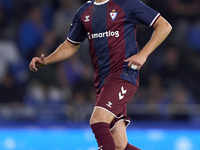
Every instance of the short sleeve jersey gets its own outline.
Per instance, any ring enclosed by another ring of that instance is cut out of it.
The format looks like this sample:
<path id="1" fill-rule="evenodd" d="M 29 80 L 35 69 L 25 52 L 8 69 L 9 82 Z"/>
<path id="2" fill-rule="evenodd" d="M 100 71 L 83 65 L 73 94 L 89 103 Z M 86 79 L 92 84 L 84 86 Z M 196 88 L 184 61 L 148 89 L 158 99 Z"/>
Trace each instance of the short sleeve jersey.
<path id="1" fill-rule="evenodd" d="M 126 59 L 139 52 L 136 40 L 136 25 L 143 24 L 151 27 L 155 22 L 160 15 L 159 13 L 143 3 L 139 0 L 107 0 L 101 3 L 97 3 L 93 0 L 86 3 L 78 10 L 71 25 L 67 40 L 74 44 L 80 44 L 87 38 L 89 42 L 89 48 L 93 66 L 94 68 L 94 85 L 97 91 L 99 90 L 106 80 L 109 80 L 109 78 L 120 78 L 128 81 L 137 86 L 139 86 L 139 73 L 137 70 L 129 69 L 128 67 L 128 63 L 123 61 Z"/>

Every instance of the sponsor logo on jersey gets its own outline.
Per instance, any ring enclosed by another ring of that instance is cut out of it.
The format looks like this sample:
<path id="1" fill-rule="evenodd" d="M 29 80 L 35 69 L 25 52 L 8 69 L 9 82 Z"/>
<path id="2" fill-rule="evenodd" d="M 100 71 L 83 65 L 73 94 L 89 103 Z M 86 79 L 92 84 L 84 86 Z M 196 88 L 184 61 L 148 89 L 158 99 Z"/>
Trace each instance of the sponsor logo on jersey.
<path id="1" fill-rule="evenodd" d="M 123 99 L 125 94 L 126 94 L 127 90 L 126 91 L 122 85 L 121 90 L 119 93 L 119 100 L 122 100 Z"/>
<path id="2" fill-rule="evenodd" d="M 101 38 L 108 37 L 114 37 L 118 38 L 119 36 L 119 31 L 109 31 L 111 30 L 101 33 L 97 33 L 91 34 L 92 33 L 88 32 L 88 38 L 91 39 Z"/>
<path id="3" fill-rule="evenodd" d="M 89 17 L 90 19 L 90 15 L 86 15 L 88 16 L 85 16 L 85 18 L 84 22 L 86 22 L 90 21 Z"/>
<path id="4" fill-rule="evenodd" d="M 117 15 L 117 13 L 114 8 L 110 14 L 111 17 L 113 21 L 114 21 Z"/>

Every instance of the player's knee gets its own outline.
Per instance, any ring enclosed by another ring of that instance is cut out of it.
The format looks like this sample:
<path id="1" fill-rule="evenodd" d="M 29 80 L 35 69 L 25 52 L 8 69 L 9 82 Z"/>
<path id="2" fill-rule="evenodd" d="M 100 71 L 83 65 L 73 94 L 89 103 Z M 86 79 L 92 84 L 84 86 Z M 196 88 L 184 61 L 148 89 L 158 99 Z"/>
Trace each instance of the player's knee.
<path id="1" fill-rule="evenodd" d="M 125 149 L 124 144 L 120 143 L 116 143 L 115 141 L 115 144 L 116 150 L 124 150 Z"/>
<path id="2" fill-rule="evenodd" d="M 95 123 L 104 122 L 110 124 L 113 119 L 114 119 L 114 115 L 107 111 L 103 109 L 99 108 L 95 108 L 93 113 L 92 114 L 91 118 L 90 119 L 90 125 L 94 124 Z"/>
<path id="3" fill-rule="evenodd" d="M 90 119 L 90 125 L 101 122 L 103 122 L 103 120 L 98 116 L 92 116 Z"/>
<path id="4" fill-rule="evenodd" d="M 115 137 L 113 137 L 115 142 L 115 146 L 116 150 L 124 150 L 126 148 L 127 142 L 127 141 L 123 139 L 119 140 L 120 139 L 116 140 Z"/>
<path id="5" fill-rule="evenodd" d="M 101 122 L 104 122 L 110 124 L 112 120 L 111 118 L 110 120 L 110 118 L 103 115 L 100 115 L 96 113 L 92 115 L 90 119 L 90 125 Z"/>

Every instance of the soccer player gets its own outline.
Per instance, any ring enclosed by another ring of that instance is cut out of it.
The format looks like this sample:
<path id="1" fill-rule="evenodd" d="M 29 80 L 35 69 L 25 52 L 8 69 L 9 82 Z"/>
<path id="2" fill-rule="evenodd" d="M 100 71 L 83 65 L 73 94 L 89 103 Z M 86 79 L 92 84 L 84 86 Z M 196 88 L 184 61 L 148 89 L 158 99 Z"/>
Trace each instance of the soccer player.
<path id="1" fill-rule="evenodd" d="M 29 66 L 32 71 L 38 71 L 37 66 L 42 66 L 64 60 L 75 54 L 78 49 L 80 44 L 88 37 L 90 52 L 94 69 L 94 85 L 96 89 L 96 103 L 90 120 L 90 124 L 98 144 L 99 150 L 140 150 L 127 142 L 126 128 L 130 121 L 127 115 L 126 103 L 131 99 L 137 90 L 139 85 L 139 71 L 149 55 L 163 42 L 170 32 L 172 28 L 170 24 L 156 11 L 146 5 L 139 0 L 92 0 L 84 4 L 77 12 L 72 23 L 67 39 L 51 54 L 45 58 L 43 54 L 39 57 L 34 57 Z M 136 24 L 143 24 L 153 28 L 155 28 L 151 38 L 145 46 L 139 52 L 136 41 Z"/>

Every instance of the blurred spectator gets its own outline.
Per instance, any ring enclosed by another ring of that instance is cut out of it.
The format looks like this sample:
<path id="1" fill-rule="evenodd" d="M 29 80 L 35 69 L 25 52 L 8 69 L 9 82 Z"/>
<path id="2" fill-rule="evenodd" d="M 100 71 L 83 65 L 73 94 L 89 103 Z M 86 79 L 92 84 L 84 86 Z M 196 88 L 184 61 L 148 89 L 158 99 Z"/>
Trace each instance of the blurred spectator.
<path id="1" fill-rule="evenodd" d="M 36 55 L 46 54 L 45 55 L 45 56 L 50 54 L 52 52 L 57 48 L 56 37 L 54 32 L 50 30 L 46 31 L 46 32 L 44 36 L 44 40 L 42 44 L 42 45 L 39 46 L 43 48 L 39 50 L 43 50 L 42 51 L 36 50 L 35 56 Z"/>
<path id="2" fill-rule="evenodd" d="M 200 1 L 198 0 L 168 0 L 168 6 L 170 17 L 169 16 L 170 22 L 173 26 L 174 33 L 173 31 L 172 36 L 172 41 L 178 45 L 184 47 L 186 47 L 188 43 L 187 42 L 187 32 L 190 27 L 197 19 L 200 15 Z"/>
<path id="3" fill-rule="evenodd" d="M 199 19 L 197 22 L 190 26 L 188 30 L 187 31 L 187 36 L 186 40 L 189 48 L 199 53 L 200 53 L 200 16 Z"/>
<path id="4" fill-rule="evenodd" d="M 147 92 L 147 96 L 146 98 L 144 110 L 146 113 L 146 117 L 143 119 L 152 120 L 164 120 L 166 119 L 166 115 L 167 107 L 166 105 L 168 102 L 166 91 L 163 87 L 162 84 L 160 76 L 156 74 L 151 74 L 149 78 L 150 82 L 148 83 L 150 83 L 146 92 Z"/>
<path id="5" fill-rule="evenodd" d="M 0 38 L 3 39 L 14 39 L 14 37 L 16 34 L 17 27 L 16 29 L 16 24 L 14 25 L 15 18 L 14 17 L 14 7 L 12 6 L 14 6 L 13 2 L 15 1 L 11 0 L 6 1 L 4 0 L 0 0 Z"/>
<path id="6" fill-rule="evenodd" d="M 53 106 L 58 105 L 56 106 L 61 105 L 62 105 L 67 103 L 69 99 L 70 98 L 72 98 L 67 95 L 71 93 L 68 93 L 72 91 L 66 91 L 68 90 L 64 89 L 54 86 L 49 86 L 51 87 L 48 87 L 46 95 L 47 97 L 47 101 L 49 105 Z"/>
<path id="7" fill-rule="evenodd" d="M 70 85 L 72 87 L 77 83 L 82 80 L 82 78 L 84 70 L 84 65 L 83 63 L 78 56 L 78 55 L 75 54 L 75 55 L 71 57 L 71 58 L 66 61 L 64 61 L 60 63 L 59 63 L 57 75 L 58 75 L 58 80 L 61 86 L 62 85 Z"/>
<path id="8" fill-rule="evenodd" d="M 167 118 L 167 105 L 169 101 L 168 100 L 167 92 L 163 87 L 161 77 L 157 74 L 150 74 L 149 77 L 149 82 L 148 87 L 140 87 L 133 98 L 128 105 L 130 116 L 132 118 L 135 120 L 152 120 L 157 121 L 166 120 Z"/>
<path id="9" fill-rule="evenodd" d="M 171 95 L 170 100 L 169 111 L 170 119 L 174 120 L 185 121 L 190 121 L 192 119 L 192 115 L 194 111 L 195 111 L 193 106 L 192 105 L 196 104 L 195 103 L 192 96 L 189 93 L 185 87 L 181 84 L 175 84 L 171 90 L 170 97 Z"/>
<path id="10" fill-rule="evenodd" d="M 44 23 L 45 25 L 48 30 L 52 29 L 53 21 L 54 16 L 55 12 L 53 4 L 52 5 L 51 1 L 47 0 L 42 0 L 41 3 L 42 12 Z"/>
<path id="11" fill-rule="evenodd" d="M 2 4 L 2 7 L 5 12 L 6 23 L 7 22 L 11 22 L 13 20 L 14 6 L 14 0 L 0 0 L 0 4 Z"/>
<path id="12" fill-rule="evenodd" d="M 43 18 L 40 6 L 35 5 L 37 6 L 32 6 L 28 14 L 28 15 L 27 19 L 23 21 L 20 27 L 19 34 L 19 43 L 21 55 L 29 62 L 32 58 L 34 55 L 35 49 L 37 49 L 39 45 L 41 45 L 44 39 L 46 28 L 44 24 Z"/>
<path id="13" fill-rule="evenodd" d="M 74 94 L 73 98 L 72 105 L 75 110 L 74 113 L 74 117 L 75 121 L 84 121 L 87 117 L 87 111 L 85 105 L 86 107 L 86 101 L 84 93 L 83 93 L 80 91 L 76 91 Z"/>
<path id="14" fill-rule="evenodd" d="M 25 83 L 28 79 L 28 75 L 27 71 L 28 69 L 26 64 L 23 60 L 19 53 L 18 52 L 18 48 L 15 42 L 7 40 L 1 40 L 0 43 L 0 62 L 1 60 L 0 67 L 0 83 L 2 79 L 3 80 L 6 74 L 9 73 L 13 76 L 11 77 L 16 81 L 16 85 L 17 84 Z"/>
<path id="15" fill-rule="evenodd" d="M 184 51 L 181 51 L 177 48 L 173 46 L 169 46 L 171 47 L 167 47 L 165 51 L 163 61 L 163 65 L 159 72 L 163 81 L 164 86 L 168 89 L 172 88 L 175 85 L 180 82 L 184 84 L 183 85 L 188 87 L 194 93 L 199 93 L 197 89 L 199 89 L 199 86 L 198 81 L 199 83 L 198 76 L 198 72 L 191 68 L 193 67 L 191 64 L 191 62 L 193 61 L 189 60 L 194 58 L 187 53 L 184 53 Z"/>
<path id="16" fill-rule="evenodd" d="M 20 103 L 22 102 L 23 94 L 23 88 L 16 84 L 11 75 L 10 74 L 6 74 L 6 76 L 2 82 L 0 82 L 0 103 Z"/>
<path id="17" fill-rule="evenodd" d="M 6 25 L 6 20 L 4 11 L 0 2 L 0 38 L 3 38 L 4 37 L 4 33 Z"/>
<path id="18" fill-rule="evenodd" d="M 24 64 L 18 52 L 18 50 L 17 45 L 13 42 L 9 40 L 1 40 L 0 43 L 0 102 L 5 103 L 20 103 L 22 102 L 24 86 L 24 85 L 21 84 L 25 82 L 28 80 L 28 75 L 26 72 L 27 68 L 24 68 Z"/>
<path id="19" fill-rule="evenodd" d="M 18 50 L 17 46 L 14 42 L 7 40 L 0 40 L 0 62 L 1 60 L 0 67 L 0 82 L 4 79 L 5 75 L 9 71 L 9 67 L 12 65 L 19 63 L 21 58 L 19 54 L 18 55 Z"/>
<path id="20" fill-rule="evenodd" d="M 5 38 L 9 37 L 10 38 L 14 38 L 12 37 L 14 33 L 13 33 L 14 31 L 12 27 L 13 27 L 13 24 L 15 20 L 14 15 L 15 17 L 14 12 L 14 2 L 15 4 L 14 0 L 0 0 L 0 15 L 1 13 L 0 17 L 1 15 L 0 19 L 1 18 L 0 20 L 3 19 L 4 23 L 2 22 L 0 23 L 3 23 L 4 27 L 3 25 L 4 28 L 2 28 L 3 34 L 4 35 L 0 35 Z M 2 14 L 4 16 L 1 16 Z"/>
<path id="21" fill-rule="evenodd" d="M 63 89 L 56 86 L 47 86 L 36 80 L 31 82 L 30 83 L 28 86 L 26 91 L 25 92 L 24 100 L 25 104 L 35 106 L 47 106 L 45 105 L 52 106 L 60 106 L 64 104 L 71 99 L 71 93 L 70 89 Z"/>
<path id="22" fill-rule="evenodd" d="M 193 16 L 198 15 L 200 14 L 200 1 L 198 0 L 168 0 L 169 9 L 176 15 L 184 16 L 191 16 L 195 17 Z M 176 17 L 178 16 L 174 16 Z"/>
<path id="23" fill-rule="evenodd" d="M 87 64 L 84 64 L 83 67 L 82 77 L 80 81 L 76 82 L 73 86 L 73 91 L 83 91 L 81 92 L 85 93 L 86 98 L 89 99 L 90 99 L 91 93 L 94 93 L 95 91 L 95 89 L 93 85 L 93 71 L 91 65 Z M 89 102 L 88 100 L 87 102 Z"/>
<path id="24" fill-rule="evenodd" d="M 20 21 L 26 17 L 27 17 L 27 12 L 29 12 L 30 8 L 35 5 L 39 5 L 39 1 L 41 0 L 14 0 L 15 14 L 16 19 Z"/>
<path id="25" fill-rule="evenodd" d="M 54 64 L 50 66 L 41 67 L 38 72 L 34 73 L 30 71 L 29 70 L 30 76 L 30 80 L 37 80 L 42 83 L 48 86 L 55 85 L 57 81 L 56 76 L 56 70 L 57 64 Z M 43 43 L 40 45 L 38 45 L 38 48 L 34 50 L 34 55 L 37 56 L 41 56 L 43 53 L 46 56 L 48 56 L 51 52 L 55 50 L 56 44 L 56 38 L 53 32 L 51 31 L 47 31 L 44 36 L 45 37 Z"/>
<path id="26" fill-rule="evenodd" d="M 160 71 L 160 73 L 161 77 L 164 82 L 164 86 L 167 88 L 169 88 L 173 85 L 180 81 L 182 77 L 180 76 L 185 74 L 182 74 L 183 68 L 181 68 L 181 63 L 180 54 L 177 48 L 173 47 L 168 47 L 165 52 L 164 55 L 163 61 L 163 65 Z"/>
<path id="27" fill-rule="evenodd" d="M 45 91 L 45 85 L 44 85 L 38 81 L 33 81 L 31 82 L 30 82 L 25 92 L 24 101 L 25 104 L 30 105 L 34 105 L 38 106 L 43 105 L 46 103 L 46 99 L 44 98 L 46 98 Z"/>
<path id="28" fill-rule="evenodd" d="M 54 31 L 58 39 L 59 43 L 63 42 L 67 37 L 69 29 L 75 13 L 80 6 L 80 5 L 79 1 L 75 0 L 61 0 L 59 1 L 60 5 L 60 9 L 57 10 L 54 17 L 53 24 Z"/>

